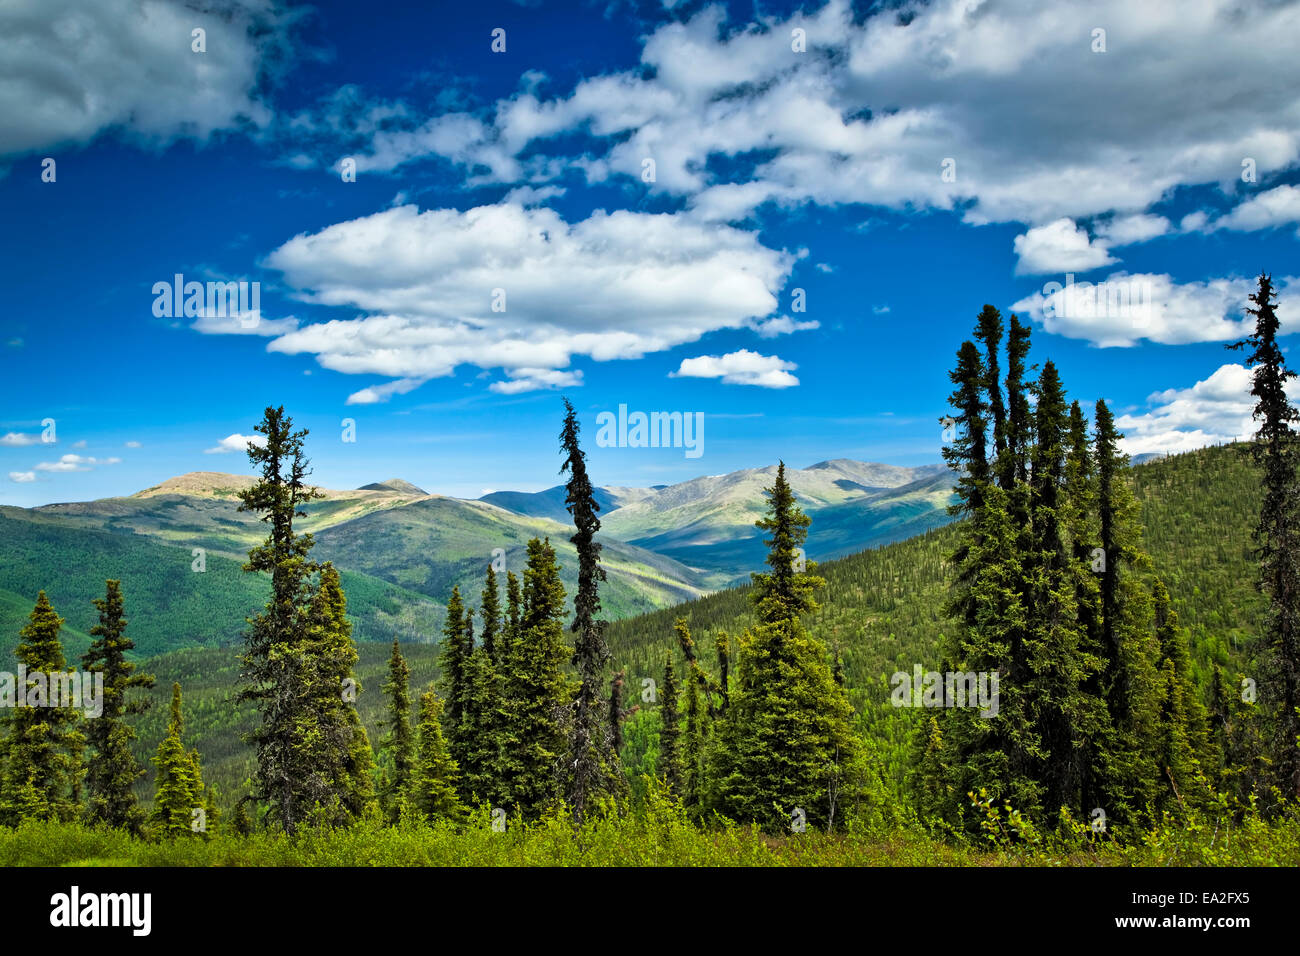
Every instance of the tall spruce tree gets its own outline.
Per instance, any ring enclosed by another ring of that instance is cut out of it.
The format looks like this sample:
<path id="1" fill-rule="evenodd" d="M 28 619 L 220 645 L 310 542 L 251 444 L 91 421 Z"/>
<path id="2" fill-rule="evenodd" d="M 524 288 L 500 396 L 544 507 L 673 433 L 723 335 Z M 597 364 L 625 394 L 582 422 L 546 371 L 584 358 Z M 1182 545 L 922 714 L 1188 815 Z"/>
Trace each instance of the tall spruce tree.
<path id="1" fill-rule="evenodd" d="M 498 798 L 505 807 L 518 809 L 528 818 L 536 818 L 562 799 L 562 761 L 565 754 L 570 696 L 562 668 L 568 655 L 563 636 L 565 596 L 554 549 L 547 540 L 529 540 L 522 589 L 512 586 L 514 575 L 508 573 L 508 621 L 509 646 L 503 662 L 502 678 L 505 700 L 505 719 L 501 736 L 501 761 L 498 783 Z"/>
<path id="2" fill-rule="evenodd" d="M 431 688 L 421 696 L 418 727 L 416 756 L 407 794 L 407 804 L 430 821 L 464 822 L 466 812 L 458 794 L 458 767 L 447 746 L 441 725 L 442 701 Z"/>
<path id="3" fill-rule="evenodd" d="M 266 438 L 263 444 L 248 443 L 249 461 L 261 471 L 256 485 L 240 493 L 240 510 L 259 514 L 270 530 L 264 543 L 250 550 L 245 572 L 271 574 L 271 594 L 264 611 L 249 620 L 241 662 L 241 690 L 238 699 L 255 701 L 261 720 L 246 739 L 254 746 L 257 764 L 253 777 L 254 795 L 268 804 L 271 817 L 288 833 L 294 833 L 312 807 L 312 794 L 304 791 L 315 770 L 302 764 L 299 743 L 305 724 L 313 719 L 305 710 L 309 696 L 305 691 L 315 664 L 305 659 L 312 592 L 311 579 L 317 568 L 307 557 L 313 545 L 312 535 L 295 533 L 293 520 L 306 514 L 302 507 L 322 494 L 306 483 L 310 473 L 303 449 L 308 430 L 293 431 L 292 421 L 282 407 L 267 408 L 255 430 Z"/>
<path id="4" fill-rule="evenodd" d="M 503 625 L 498 582 L 495 570 L 490 563 L 486 570 L 484 587 L 481 593 L 480 619 L 481 625 L 481 644 L 493 666 L 499 663 L 498 642 L 501 638 Z"/>
<path id="5" fill-rule="evenodd" d="M 1248 311 L 1256 320 L 1252 334 L 1228 348 L 1249 350 L 1245 363 L 1252 371 L 1252 395 L 1256 400 L 1252 418 L 1260 424 L 1248 448 L 1262 473 L 1263 498 L 1254 535 L 1260 566 L 1259 587 L 1269 601 L 1264 625 L 1265 665 L 1263 686 L 1270 716 L 1270 752 L 1274 778 L 1280 790 L 1291 799 L 1300 799 L 1300 441 L 1296 427 L 1300 413 L 1288 398 L 1286 386 L 1298 374 L 1287 366 L 1277 337 L 1280 329 L 1271 275 L 1261 274 Z"/>
<path id="6" fill-rule="evenodd" d="M 385 759 L 384 779 L 380 794 L 381 804 L 390 823 L 400 819 L 402 803 L 408 791 L 414 764 L 414 744 L 411 725 L 411 706 L 409 686 L 410 669 L 401 653 L 398 641 L 394 639 L 389 663 L 388 676 L 381 688 L 388 699 L 386 727 L 387 732 L 381 743 L 381 751 Z"/>
<path id="7" fill-rule="evenodd" d="M 465 617 L 465 646 L 469 650 L 463 662 L 464 689 L 461 706 L 462 714 L 455 748 L 451 751 L 458 767 L 458 791 L 463 803 L 471 806 L 490 799 L 495 790 L 500 758 L 499 747 L 499 733 L 503 720 L 502 695 L 497 667 L 486 643 L 474 646 L 472 617 L 468 612 Z M 500 624 L 489 616 L 484 621 L 484 632 L 489 632 Z"/>
<path id="8" fill-rule="evenodd" d="M 13 681 L 14 707 L 6 719 L 5 758 L 0 778 L 0 824 L 16 826 L 24 820 L 71 821 L 80 811 L 79 803 L 84 737 L 78 728 L 78 710 L 55 700 L 56 682 L 68 688 L 65 653 L 59 636 L 63 622 L 41 590 L 28 622 L 22 629 L 15 656 L 26 671 L 25 681 Z"/>
<path id="9" fill-rule="evenodd" d="M 458 586 L 455 586 L 448 602 L 439 661 L 442 698 L 445 702 L 441 719 L 452 757 L 460 766 L 469 743 L 466 733 L 467 716 L 470 694 L 469 675 L 473 645 L 471 626 L 472 608 L 467 615 Z"/>
<path id="10" fill-rule="evenodd" d="M 568 800 L 575 822 L 583 823 L 593 802 L 616 792 L 622 775 L 617 749 L 612 744 L 608 721 L 603 719 L 601 703 L 604 691 L 606 666 L 610 656 L 603 634 L 606 622 L 597 618 L 600 611 L 599 583 L 607 578 L 600 562 L 601 544 L 594 540 L 600 528 L 599 508 L 586 467 L 586 456 L 579 444 L 580 427 L 574 407 L 566 398 L 564 404 L 566 412 L 560 439 L 565 459 L 560 472 L 568 475 L 565 504 L 574 521 L 575 533 L 570 539 L 578 556 L 578 585 L 574 600 L 575 617 L 570 629 L 575 636 L 572 662 L 578 673 L 579 683 L 570 722 Z"/>
<path id="11" fill-rule="evenodd" d="M 678 703 L 679 691 L 671 652 L 666 655 L 660 709 L 659 763 L 658 772 L 673 793 L 680 796 L 683 792 L 683 780 L 679 707 Z"/>
<path id="12" fill-rule="evenodd" d="M 199 757 L 196 751 L 187 751 L 183 742 L 184 727 L 181 684 L 173 683 L 169 720 L 165 737 L 159 746 L 153 761 L 156 768 L 155 796 L 150 822 L 162 835 L 171 836 L 198 832 L 195 821 L 202 818 L 196 813 L 204 808 L 204 796 Z"/>
<path id="13" fill-rule="evenodd" d="M 741 637 L 738 651 L 736 683 L 709 755 L 709 786 L 720 812 L 738 821 L 757 823 L 772 832 L 787 829 L 797 811 L 809 825 L 830 827 L 845 795 L 842 781 L 853 778 L 861 749 L 851 730 L 852 710 L 843 689 L 832 680 L 826 647 L 803 626 L 801 616 L 817 610 L 814 591 L 825 583 L 814 575 L 814 561 L 798 569 L 794 563 L 806 538 L 809 519 L 798 506 L 781 462 L 772 485 L 766 489 L 767 514 L 755 524 L 772 536 L 766 539 L 769 571 L 752 574 L 758 623 Z M 688 696 L 688 724 L 692 700 Z"/>
<path id="14" fill-rule="evenodd" d="M 329 562 L 321 566 L 319 581 L 310 606 L 307 635 L 303 656 L 307 666 L 303 691 L 306 699 L 301 710 L 299 744 L 302 764 L 308 775 L 301 785 L 309 805 L 325 808 L 328 819 L 339 825 L 359 820 L 375 797 L 373 781 L 374 759 L 368 736 L 354 705 L 361 689 L 354 676 L 358 655 L 346 613 L 347 604 L 337 569 Z"/>
<path id="15" fill-rule="evenodd" d="M 136 672 L 136 664 L 126 657 L 135 644 L 125 633 L 127 623 L 119 580 L 106 580 L 106 596 L 93 602 L 99 613 L 99 622 L 89 630 L 94 639 L 82 660 L 86 673 L 103 675 L 102 708 L 100 715 L 87 720 L 87 797 L 86 818 L 89 823 L 140 833 L 145 817 L 135 798 L 134 783 L 147 772 L 135 759 L 131 746 L 135 732 L 125 719 L 127 715 L 142 713 L 148 703 L 144 700 L 127 699 L 132 688 L 151 688 L 155 682 L 154 675 Z"/>

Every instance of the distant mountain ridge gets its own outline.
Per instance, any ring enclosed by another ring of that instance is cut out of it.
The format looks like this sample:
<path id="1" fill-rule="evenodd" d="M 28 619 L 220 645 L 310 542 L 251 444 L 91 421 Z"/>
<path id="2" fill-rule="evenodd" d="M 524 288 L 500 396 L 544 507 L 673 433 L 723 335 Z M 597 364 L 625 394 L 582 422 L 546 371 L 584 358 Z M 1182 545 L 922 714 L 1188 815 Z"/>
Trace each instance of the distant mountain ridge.
<path id="1" fill-rule="evenodd" d="M 771 465 L 648 488 L 596 488 L 603 531 L 614 537 L 673 558 L 729 583 L 742 580 L 763 561 L 762 536 L 753 525 L 764 513 L 763 489 L 771 485 L 778 467 Z M 803 469 L 786 467 L 786 475 L 802 508 L 814 519 L 806 548 L 810 558 L 824 559 L 899 540 L 946 523 L 953 482 L 947 465 L 897 466 L 841 458 L 822 461 Z M 568 521 L 562 485 L 537 493 L 498 491 L 480 498 L 523 515 Z"/>
<path id="2" fill-rule="evenodd" d="M 83 635 L 95 621 L 89 599 L 102 593 L 104 577 L 122 576 L 135 637 L 142 652 L 155 653 L 197 645 L 226 647 L 238 641 L 244 618 L 261 604 L 265 582 L 240 570 L 249 549 L 264 539 L 266 528 L 255 514 L 239 511 L 239 493 L 256 484 L 254 476 L 202 471 L 176 476 L 128 496 L 25 508 L 0 506 L 0 649 L 11 644 L 42 587 L 66 619 L 70 636 Z M 485 567 L 495 559 L 520 574 L 529 538 L 549 538 L 559 555 L 566 592 L 573 596 L 577 565 L 563 485 L 534 493 L 500 491 L 472 501 L 430 493 L 405 479 L 391 478 L 352 489 L 319 488 L 324 496 L 306 505 L 296 527 L 315 536 L 314 559 L 332 561 L 343 571 L 356 635 L 362 640 L 436 640 L 451 589 L 458 586 L 468 605 L 476 607 Z M 600 487 L 602 560 L 609 578 L 601 594 L 606 618 L 614 620 L 688 601 L 735 582 L 762 566 L 764 545 L 754 522 L 764 511 L 763 489 L 773 482 L 775 465 L 651 487 Z M 800 502 L 813 519 L 807 554 L 822 560 L 909 536 L 944 523 L 952 483 L 944 466 L 903 467 L 834 459 L 786 472 Z"/>

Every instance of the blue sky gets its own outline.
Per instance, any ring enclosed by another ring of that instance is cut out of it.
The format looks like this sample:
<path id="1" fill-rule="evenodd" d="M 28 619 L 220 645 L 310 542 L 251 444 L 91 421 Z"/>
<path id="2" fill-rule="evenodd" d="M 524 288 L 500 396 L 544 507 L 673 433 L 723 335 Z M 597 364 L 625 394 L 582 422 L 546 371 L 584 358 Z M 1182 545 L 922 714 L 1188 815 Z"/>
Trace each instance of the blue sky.
<path id="1" fill-rule="evenodd" d="M 0 503 L 26 505 L 127 494 L 189 470 L 248 472 L 239 443 L 271 403 L 311 430 L 308 449 L 321 484 L 344 488 L 399 475 L 432 491 L 462 496 L 556 484 L 562 394 L 582 415 L 594 480 L 611 486 L 666 483 L 784 460 L 799 467 L 837 456 L 911 465 L 938 461 L 951 359 L 985 301 L 1034 320 L 1034 358 L 1055 360 L 1073 397 L 1113 403 L 1133 453 L 1183 450 L 1249 431 L 1248 373 L 1222 345 L 1241 334 L 1245 297 L 1262 268 L 1280 284 L 1283 331 L 1300 332 L 1300 63 L 1282 37 L 1300 35 L 1297 4 L 1204 1 L 1187 7 L 1110 2 L 1062 6 L 1027 0 L 865 4 L 648 3 L 304 4 L 223 0 L 203 15 L 171 2 L 20 0 L 0 8 L 0 269 L 9 296 L 0 319 Z M 704 413 L 703 455 L 688 459 L 681 448 L 596 448 L 596 414 L 618 409 Z M 259 282 L 258 315 L 156 316 L 154 285 L 187 279 Z M 1145 308 L 1095 307 L 1051 290 L 1067 278 L 1129 290 Z"/>

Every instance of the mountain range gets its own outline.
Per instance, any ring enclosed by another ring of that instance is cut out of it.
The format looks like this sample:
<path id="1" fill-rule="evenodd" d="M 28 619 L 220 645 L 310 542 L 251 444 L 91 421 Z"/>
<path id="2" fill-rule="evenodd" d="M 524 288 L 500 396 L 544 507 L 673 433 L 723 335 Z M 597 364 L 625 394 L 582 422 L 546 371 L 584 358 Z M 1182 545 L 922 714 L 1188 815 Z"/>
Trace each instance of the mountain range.
<path id="1" fill-rule="evenodd" d="M 240 571 L 249 549 L 265 537 L 265 528 L 255 515 L 239 511 L 239 492 L 255 484 L 253 476 L 194 471 L 127 496 L 30 508 L 0 507 L 0 649 L 12 646 L 41 587 L 67 621 L 71 655 L 96 619 L 90 599 L 101 595 L 105 578 L 122 579 L 137 648 L 147 655 L 192 646 L 235 646 L 246 618 L 265 602 L 266 581 Z M 529 538 L 548 537 L 558 552 L 568 593 L 576 587 L 576 562 L 563 485 L 535 493 L 500 491 L 472 501 L 429 493 L 408 481 L 392 478 L 355 489 L 324 489 L 297 527 L 315 537 L 314 559 L 333 561 L 342 571 L 357 640 L 436 640 L 451 589 L 458 585 L 468 604 L 477 607 L 484 569 L 493 560 L 520 574 Z M 688 600 L 747 579 L 764 560 L 763 534 L 754 528 L 776 469 L 770 466 L 652 487 L 600 487 L 602 562 L 609 578 L 602 590 L 603 614 L 614 621 Z M 942 464 L 910 468 L 837 459 L 786 472 L 793 489 L 813 522 L 806 553 L 813 559 L 828 559 L 904 538 L 945 523 L 953 480 Z"/>

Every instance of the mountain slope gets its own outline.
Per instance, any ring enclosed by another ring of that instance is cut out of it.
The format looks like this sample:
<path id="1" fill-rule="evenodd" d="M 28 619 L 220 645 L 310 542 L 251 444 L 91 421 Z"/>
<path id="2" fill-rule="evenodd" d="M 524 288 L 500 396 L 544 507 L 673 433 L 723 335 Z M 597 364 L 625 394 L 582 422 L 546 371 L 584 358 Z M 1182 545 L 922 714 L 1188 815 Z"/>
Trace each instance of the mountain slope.
<path id="1" fill-rule="evenodd" d="M 747 579 L 747 569 L 761 562 L 764 554 L 763 537 L 754 524 L 763 514 L 763 491 L 775 479 L 776 465 L 701 478 L 657 490 L 602 517 L 602 527 L 612 535 L 710 572 L 731 583 Z M 815 560 L 833 557 L 901 538 L 948 521 L 946 509 L 953 480 L 944 465 L 909 468 L 837 459 L 800 469 L 787 468 L 786 475 L 802 508 L 814 519 L 806 550 Z"/>

